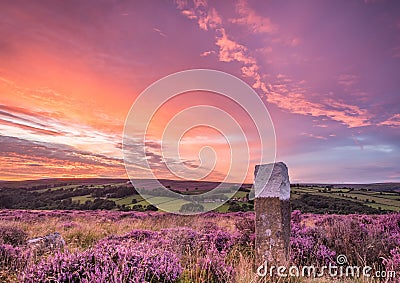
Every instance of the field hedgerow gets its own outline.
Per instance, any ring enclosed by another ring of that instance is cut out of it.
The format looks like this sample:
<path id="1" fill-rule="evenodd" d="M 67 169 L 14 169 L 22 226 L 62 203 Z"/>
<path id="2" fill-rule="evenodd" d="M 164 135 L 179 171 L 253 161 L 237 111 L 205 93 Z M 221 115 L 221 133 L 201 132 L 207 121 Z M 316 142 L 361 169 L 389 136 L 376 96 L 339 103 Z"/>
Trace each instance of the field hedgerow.
<path id="1" fill-rule="evenodd" d="M 2 210 L 0 214 L 0 227 L 14 227 L 13 232 L 0 241 L 0 278 L 2 282 L 176 282 L 257 282 L 258 278 L 254 272 L 254 213 L 210 213 L 194 216 L 183 216 L 160 213 L 107 212 L 101 211 L 88 212 L 54 211 L 50 212 L 18 211 Z M 296 210 L 292 214 L 291 232 L 291 263 L 301 266 L 310 264 L 320 266 L 335 262 L 337 254 L 346 255 L 349 264 L 362 266 L 366 264 L 378 270 L 393 270 L 400 274 L 400 214 L 375 215 L 323 215 L 303 214 Z M 54 250 L 38 257 L 34 257 L 22 240 L 9 241 L 9 235 L 15 235 L 11 239 L 39 236 L 57 231 L 66 239 L 66 247 L 62 250 Z M 309 282 L 304 279 L 293 279 L 292 282 Z"/>

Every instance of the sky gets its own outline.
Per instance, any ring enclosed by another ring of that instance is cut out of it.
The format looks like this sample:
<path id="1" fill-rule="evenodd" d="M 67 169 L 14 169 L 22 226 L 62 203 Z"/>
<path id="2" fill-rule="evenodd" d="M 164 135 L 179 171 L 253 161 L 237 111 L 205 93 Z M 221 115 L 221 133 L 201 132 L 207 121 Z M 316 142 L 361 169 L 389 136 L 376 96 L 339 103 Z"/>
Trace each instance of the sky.
<path id="1" fill-rule="evenodd" d="M 400 2 L 387 0 L 305 1 L 186 1 L 182 0 L 118 1 L 65 1 L 57 0 L 19 1 L 0 1 L 0 180 L 18 180 L 63 177 L 105 177 L 126 178 L 122 149 L 124 124 L 131 107 L 142 91 L 155 81 L 176 72 L 192 69 L 211 69 L 226 72 L 241 79 L 252 87 L 268 110 L 274 125 L 276 137 L 276 160 L 286 162 L 292 182 L 351 183 L 400 182 L 400 110 Z M 223 109 L 247 129 L 246 134 L 252 136 L 251 122 L 242 108 L 212 93 L 189 91 L 164 104 L 153 118 L 148 136 L 147 160 L 161 178 L 173 178 L 160 151 L 160 141 L 166 122 L 178 112 L 193 106 L 206 104 Z M 230 153 L 224 133 L 202 126 L 185 131 L 181 141 L 182 162 L 190 168 L 200 166 L 199 152 L 205 145 L 213 149 L 204 152 L 203 160 L 217 160 L 208 164 L 213 171 L 204 180 L 221 181 L 229 168 Z M 252 182 L 259 144 L 249 141 L 251 156 L 246 181 Z M 197 116 L 192 114 L 187 120 L 194 121 Z M 138 168 L 137 179 L 142 176 Z"/>

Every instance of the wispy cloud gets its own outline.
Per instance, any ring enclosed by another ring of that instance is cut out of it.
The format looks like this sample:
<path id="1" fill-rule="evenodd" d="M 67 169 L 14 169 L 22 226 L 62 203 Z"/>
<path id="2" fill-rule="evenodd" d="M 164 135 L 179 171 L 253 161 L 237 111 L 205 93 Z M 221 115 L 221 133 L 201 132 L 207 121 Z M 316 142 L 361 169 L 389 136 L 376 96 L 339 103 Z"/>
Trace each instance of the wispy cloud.
<path id="1" fill-rule="evenodd" d="M 202 57 L 210 56 L 211 54 L 215 54 L 215 51 L 205 51 L 199 55 Z"/>
<path id="2" fill-rule="evenodd" d="M 301 87 L 301 83 L 294 82 L 283 74 L 276 78 L 281 81 L 272 84 L 268 84 L 262 79 L 266 75 L 261 70 L 260 64 L 245 45 L 238 42 L 231 38 L 226 30 L 222 21 L 218 23 L 218 28 L 209 25 L 207 29 L 211 28 L 215 33 L 215 43 L 219 48 L 219 60 L 223 62 L 238 62 L 242 64 L 241 71 L 243 76 L 253 80 L 253 87 L 261 92 L 261 97 L 284 110 L 297 114 L 306 115 L 317 117 L 328 117 L 349 127 L 359 127 L 366 126 L 371 124 L 370 120 L 371 116 L 368 111 L 355 105 L 348 104 L 344 102 L 326 99 L 322 99 L 322 102 L 313 102 L 306 97 L 306 91 Z M 274 32 L 278 27 L 272 25 L 269 19 L 257 16 L 248 6 L 246 1 L 239 1 L 237 5 L 237 10 L 239 14 L 243 15 L 247 14 L 246 18 L 242 18 L 239 22 L 249 24 L 253 29 L 253 31 Z M 200 24 L 208 14 L 209 7 L 206 2 L 200 5 L 184 3 L 180 2 L 177 8 L 183 10 L 188 9 L 195 14 L 201 29 Z M 342 83 L 350 84 L 355 82 L 356 77 L 351 77 L 351 82 L 348 77 L 342 78 Z M 186 16 L 190 19 L 194 18 Z"/>
<path id="3" fill-rule="evenodd" d="M 197 0 L 193 1 L 191 5 L 186 1 L 178 0 L 180 1 L 175 1 L 177 8 L 181 10 L 181 13 L 189 19 L 197 20 L 198 26 L 205 31 L 215 29 L 222 24 L 222 19 L 217 12 L 215 8 L 209 8 L 207 0 L 201 1 Z"/>
<path id="4" fill-rule="evenodd" d="M 101 109 L 97 109 L 88 115 L 88 112 L 82 111 L 82 109 L 92 109 L 97 106 L 94 100 L 85 98 L 77 98 L 65 93 L 59 92 L 47 87 L 41 87 L 33 88 L 22 86 L 15 82 L 4 77 L 0 77 L 0 93 L 5 93 L 8 95 L 0 98 L 0 110 L 6 109 L 9 115 L 13 115 L 18 112 L 18 123 L 33 127 L 44 126 L 36 124 L 46 118 L 49 122 L 46 124 L 47 130 L 52 130 L 51 127 L 52 122 L 56 125 L 60 121 L 66 124 L 73 122 L 79 121 L 83 124 L 94 126 L 100 126 L 102 130 L 112 132 L 117 128 L 121 128 L 124 122 L 123 119 L 112 117 L 107 113 Z M 18 106 L 18 107 L 12 105 L 28 105 L 29 107 Z M 97 122 L 101 121 L 100 125 Z M 4 119 L 4 112 L 2 118 Z"/>
<path id="5" fill-rule="evenodd" d="M 203 30 L 214 29 L 218 27 L 222 22 L 222 20 L 214 8 L 212 8 L 204 15 L 199 17 L 198 20 L 199 27 L 203 29 Z"/>
<path id="6" fill-rule="evenodd" d="M 269 18 L 258 15 L 256 11 L 250 8 L 247 0 L 239 0 L 236 5 L 236 10 L 239 15 L 239 18 L 230 19 L 230 22 L 248 27 L 252 32 L 257 33 L 273 33 L 277 31 L 277 27 L 273 24 Z"/>
<path id="7" fill-rule="evenodd" d="M 369 115 L 367 110 L 362 109 L 356 106 L 347 104 L 343 102 L 339 102 L 328 99 L 324 99 L 322 103 L 309 101 L 306 98 L 304 94 L 291 92 L 288 89 L 286 93 L 281 86 L 279 93 L 274 91 L 274 86 L 272 85 L 268 88 L 262 84 L 262 87 L 266 93 L 267 101 L 276 105 L 292 113 L 317 117 L 328 117 L 333 120 L 342 123 L 350 128 L 357 127 L 367 126 L 371 124 L 370 119 L 372 115 Z"/>
<path id="8" fill-rule="evenodd" d="M 338 84 L 343 86 L 346 88 L 348 88 L 352 86 L 358 82 L 359 78 L 360 77 L 354 74 L 341 74 L 338 78 Z"/>
<path id="9" fill-rule="evenodd" d="M 228 62 L 235 61 L 240 62 L 244 64 L 255 64 L 255 59 L 251 57 L 246 54 L 248 50 L 245 46 L 238 43 L 233 40 L 229 39 L 225 29 L 220 28 L 219 31 L 220 35 L 218 35 L 216 40 L 216 44 L 219 48 L 219 60 L 223 62 Z"/>
<path id="10" fill-rule="evenodd" d="M 90 176 L 108 175 L 109 176 L 120 177 L 124 176 L 123 161 L 118 158 L 111 158 L 111 157 L 86 151 L 78 150 L 74 147 L 63 144 L 45 142 L 31 141 L 25 139 L 6 136 L 0 136 L 0 141 L 2 145 L 0 153 L 0 164 L 3 168 L 0 174 L 0 179 L 10 179 L 12 174 L 16 179 L 26 175 L 30 178 L 59 177 L 72 177 L 77 175 Z M 33 170 L 33 166 L 38 168 Z"/>
<path id="11" fill-rule="evenodd" d="M 284 8 L 268 1 L 236 0 L 230 4 L 207 1 L 177 0 L 175 5 L 169 1 L 118 2 L 106 1 L 94 6 L 88 2 L 78 6 L 73 2 L 49 1 L 19 5 L 12 1 L 0 1 L 0 106 L 0 133 L 14 139 L 6 141 L 8 150 L 0 159 L 2 178 L 27 178 L 52 176 L 116 176 L 123 173 L 121 139 L 125 117 L 136 96 L 152 82 L 177 71 L 194 68 L 211 68 L 237 75 L 253 87 L 268 107 L 276 127 L 279 158 L 287 161 L 292 173 L 302 180 L 315 181 L 319 178 L 339 181 L 359 179 L 383 180 L 388 176 L 396 176 L 400 119 L 397 105 L 399 88 L 397 76 L 399 51 L 399 3 L 375 1 L 373 5 L 348 6 L 345 1 L 330 1 L 321 3 L 289 1 Z M 197 94 L 187 98 L 178 98 L 163 115 L 155 117 L 150 133 L 151 138 L 160 140 L 164 122 L 174 115 L 174 111 L 199 102 L 219 104 L 235 113 L 235 118 L 247 127 L 251 124 L 240 111 L 216 97 L 203 99 Z M 196 143 L 204 141 L 193 139 L 193 143 L 184 145 L 182 162 L 194 168 L 198 165 Z M 167 170 L 161 154 L 155 146 L 147 148 L 148 157 L 161 175 Z M 370 168 L 374 168 L 375 164 L 386 164 L 372 178 Z M 352 138 L 353 133 L 364 147 L 362 154 Z M 341 15 L 341 22 L 336 21 L 337 11 L 350 11 Z M 133 144 L 132 151 L 139 153 L 143 146 Z M 249 146 L 258 149 L 258 141 L 254 138 Z M 348 164 L 353 170 L 338 168 L 339 164 Z M 212 143 L 212 134 L 205 134 L 208 142 Z M 22 147 L 11 149 L 11 142 Z M 250 159 L 257 163 L 257 152 Z M 154 14 L 155 9 L 162 10 L 163 14 Z M 310 160 L 319 165 L 312 167 Z"/>
<path id="12" fill-rule="evenodd" d="M 400 125 L 400 114 L 395 114 L 395 115 L 384 121 L 379 123 L 379 125 L 386 126 L 395 127 L 399 127 Z"/>
<path id="13" fill-rule="evenodd" d="M 28 110 L 29 109 L 17 108 L 0 105 L 0 129 L 3 135 L 34 142 L 35 141 L 45 142 L 55 144 L 72 146 L 77 150 L 90 152 L 94 155 L 107 155 L 112 154 L 117 157 L 122 157 L 117 143 L 122 139 L 115 135 L 106 133 L 82 124 L 71 124 L 42 113 Z"/>
<path id="14" fill-rule="evenodd" d="M 400 58 L 400 46 L 397 46 L 391 49 L 391 53 L 393 58 Z"/>
<path id="15" fill-rule="evenodd" d="M 167 36 L 161 31 L 161 30 L 157 28 L 153 28 L 153 32 L 154 31 L 160 35 L 160 36 L 165 37 Z"/>
<path id="16" fill-rule="evenodd" d="M 312 138 L 325 140 L 328 138 L 320 135 L 315 135 L 311 133 L 306 133 L 305 132 L 301 133 L 302 136 L 306 136 Z"/>

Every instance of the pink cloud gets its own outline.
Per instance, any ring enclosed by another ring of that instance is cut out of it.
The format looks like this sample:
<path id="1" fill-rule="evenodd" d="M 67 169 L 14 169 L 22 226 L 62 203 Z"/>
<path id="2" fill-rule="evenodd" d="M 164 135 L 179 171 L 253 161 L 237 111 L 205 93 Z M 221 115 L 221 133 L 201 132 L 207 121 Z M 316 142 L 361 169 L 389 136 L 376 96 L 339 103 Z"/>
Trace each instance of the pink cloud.
<path id="1" fill-rule="evenodd" d="M 210 28 L 214 29 L 221 25 L 222 21 L 221 17 L 218 14 L 214 8 L 211 8 L 208 12 L 208 13 L 199 17 L 198 20 L 199 27 L 204 30 L 208 30 Z"/>
<path id="2" fill-rule="evenodd" d="M 273 50 L 272 47 L 268 46 L 269 47 L 265 47 L 257 49 L 256 50 L 256 51 L 262 53 L 264 55 L 269 56 Z"/>
<path id="3" fill-rule="evenodd" d="M 193 0 L 194 5 L 196 9 L 201 8 L 207 8 L 208 4 L 209 3 L 205 0 Z"/>
<path id="4" fill-rule="evenodd" d="M 183 9 L 187 6 L 187 1 L 185 0 L 175 0 L 175 3 L 178 9 L 182 10 Z"/>
<path id="5" fill-rule="evenodd" d="M 259 88 L 261 87 L 260 82 L 261 84 L 261 77 L 259 73 L 259 67 L 255 64 L 254 63 L 248 66 L 243 66 L 241 69 L 242 74 L 247 77 L 252 78 L 256 81 L 255 82 L 252 86 L 255 88 Z"/>
<path id="6" fill-rule="evenodd" d="M 344 86 L 345 88 L 349 88 L 350 87 L 358 82 L 359 78 L 357 75 L 351 74 L 340 74 L 338 78 L 338 84 Z"/>
<path id="7" fill-rule="evenodd" d="M 181 13 L 189 19 L 197 19 L 197 17 L 194 11 L 192 10 L 182 10 Z"/>
<path id="8" fill-rule="evenodd" d="M 395 114 L 395 115 L 384 121 L 378 124 L 379 125 L 384 126 L 399 127 L 400 125 L 400 114 Z"/>
<path id="9" fill-rule="evenodd" d="M 208 8 L 208 1 L 200 0 L 193 1 L 193 8 L 185 1 L 181 1 L 176 1 L 177 7 L 181 12 L 185 16 L 189 19 L 193 20 L 197 20 L 198 24 L 200 28 L 207 31 L 210 29 L 215 29 L 222 24 L 222 19 L 214 8 Z"/>
<path id="10" fill-rule="evenodd" d="M 400 58 L 400 46 L 395 46 L 397 47 L 392 48 L 391 53 L 392 53 L 392 57 L 395 58 Z"/>
<path id="11" fill-rule="evenodd" d="M 247 49 L 245 46 L 238 43 L 228 38 L 228 37 L 224 29 L 219 30 L 221 34 L 218 38 L 217 36 L 216 45 L 220 48 L 219 53 L 219 60 L 223 62 L 227 62 L 236 61 L 240 62 L 244 64 L 255 64 L 255 59 L 247 55 L 246 54 Z"/>
<path id="12" fill-rule="evenodd" d="M 229 20 L 233 23 L 247 26 L 252 32 L 257 33 L 273 33 L 277 31 L 277 26 L 273 25 L 270 19 L 266 17 L 263 17 L 259 15 L 252 9 L 248 6 L 247 0 L 240 0 L 236 6 L 236 10 L 240 17 L 240 18 Z"/>
<path id="13" fill-rule="evenodd" d="M 315 135 L 311 133 L 306 133 L 305 132 L 301 133 L 302 136 L 306 136 L 311 138 L 320 139 L 326 140 L 327 138 L 323 136 L 317 135 Z"/>
<path id="14" fill-rule="evenodd" d="M 266 92 L 266 100 L 270 103 L 274 104 L 283 109 L 295 114 L 307 115 L 317 117 L 321 117 L 326 116 L 333 120 L 346 125 L 351 128 L 354 127 L 358 127 L 367 126 L 371 124 L 369 121 L 371 118 L 367 111 L 356 106 L 347 104 L 342 102 L 334 102 L 334 105 L 331 105 L 332 101 L 324 100 L 320 103 L 308 101 L 304 95 L 299 93 L 293 93 L 288 90 L 284 90 L 282 86 L 278 89 L 281 92 L 276 92 L 273 85 L 271 85 L 269 90 L 263 83 L 260 87 Z M 338 109 L 330 109 L 333 106 Z"/>
<path id="15" fill-rule="evenodd" d="M 362 145 L 360 142 L 354 134 L 352 134 L 352 137 L 355 144 L 360 147 L 361 150 L 365 150 L 364 149 L 363 143 Z"/>
<path id="16" fill-rule="evenodd" d="M 161 30 L 157 28 L 153 28 L 153 31 L 157 32 L 160 36 L 165 37 L 167 36 L 161 31 Z"/>
<path id="17" fill-rule="evenodd" d="M 219 61 L 226 62 L 231 62 L 235 61 L 244 64 L 241 68 L 242 75 L 253 80 L 253 87 L 261 91 L 261 95 L 266 101 L 292 113 L 317 117 L 328 117 L 333 120 L 351 127 L 360 127 L 370 125 L 369 121 L 371 117 L 367 111 L 356 106 L 337 101 L 322 98 L 321 102 L 312 102 L 304 95 L 305 91 L 301 86 L 303 82 L 294 82 L 288 77 L 283 74 L 277 74 L 278 82 L 267 85 L 262 79 L 264 75 L 260 70 L 260 66 L 256 59 L 250 54 L 248 49 L 245 45 L 241 44 L 230 38 L 221 21 L 211 21 L 207 20 L 209 15 L 218 15 L 214 8 L 209 9 L 206 2 L 195 3 L 193 11 L 197 16 L 199 27 L 205 30 L 213 29 L 217 34 L 215 43 L 219 48 Z M 271 33 L 276 30 L 269 19 L 258 16 L 253 10 L 249 8 L 246 1 L 240 0 L 236 6 L 237 11 L 242 17 L 231 22 L 248 25 L 255 32 L 266 32 Z M 339 82 L 347 86 L 355 83 L 358 78 L 353 75 L 344 75 L 339 78 Z M 300 39 L 296 39 L 290 40 L 290 45 L 299 45 Z M 180 5 L 181 9 L 187 9 L 187 2 L 186 5 Z M 275 39 L 282 41 L 284 38 L 280 36 Z M 219 23 L 213 25 L 209 23 Z"/>
<path id="18" fill-rule="evenodd" d="M 273 44 L 274 43 L 278 43 L 284 46 L 287 46 L 294 47 L 298 46 L 301 42 L 300 38 L 297 37 L 287 36 L 280 34 L 279 35 L 279 36 L 272 39 Z"/>
<path id="19" fill-rule="evenodd" d="M 215 51 L 205 51 L 199 55 L 202 57 L 210 56 L 211 54 L 215 54 Z"/>
<path id="20" fill-rule="evenodd" d="M 188 3 L 183 1 L 178 1 L 177 6 L 188 19 L 196 19 L 200 28 L 207 31 L 212 30 L 218 33 L 217 35 L 215 44 L 219 47 L 218 56 L 220 62 L 229 62 L 236 61 L 244 64 L 241 70 L 243 75 L 247 77 L 258 77 L 258 67 L 255 59 L 247 54 L 248 48 L 228 37 L 226 30 L 222 26 L 222 20 L 215 8 L 208 8 L 207 2 L 203 1 L 194 1 L 194 7 L 189 7 Z M 212 51 L 206 51 L 201 54 L 201 56 L 207 56 L 214 52 Z M 259 85 L 255 83 L 255 87 L 259 87 Z M 259 82 L 262 78 L 257 78 Z"/>

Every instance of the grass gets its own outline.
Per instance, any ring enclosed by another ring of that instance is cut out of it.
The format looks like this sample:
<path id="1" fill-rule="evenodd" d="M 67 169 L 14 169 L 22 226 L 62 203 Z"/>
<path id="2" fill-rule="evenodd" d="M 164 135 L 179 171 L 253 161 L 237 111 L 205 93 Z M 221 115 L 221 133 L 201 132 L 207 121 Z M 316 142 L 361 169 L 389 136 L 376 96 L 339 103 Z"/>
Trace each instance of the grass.
<path id="1" fill-rule="evenodd" d="M 90 195 L 85 195 L 81 196 L 78 196 L 72 197 L 72 201 L 76 201 L 81 203 L 85 203 L 88 200 L 92 200 L 96 199 L 94 198 Z"/>
<path id="2" fill-rule="evenodd" d="M 234 198 L 242 198 L 246 197 L 248 193 L 243 191 L 238 191 L 238 193 L 237 191 L 233 197 Z M 228 196 L 228 194 L 224 194 L 227 196 Z"/>
<path id="3" fill-rule="evenodd" d="M 217 208 L 218 213 L 219 212 L 223 212 L 222 213 L 228 212 L 229 206 L 229 205 L 225 203 L 226 204 L 224 204 L 221 206 Z"/>

